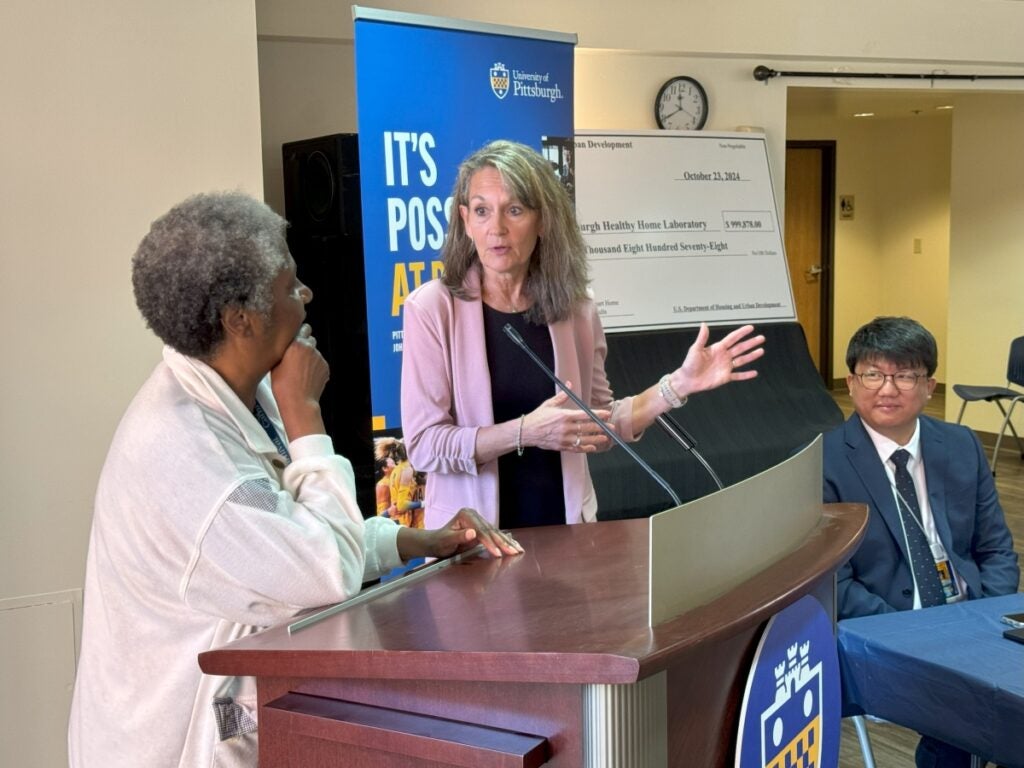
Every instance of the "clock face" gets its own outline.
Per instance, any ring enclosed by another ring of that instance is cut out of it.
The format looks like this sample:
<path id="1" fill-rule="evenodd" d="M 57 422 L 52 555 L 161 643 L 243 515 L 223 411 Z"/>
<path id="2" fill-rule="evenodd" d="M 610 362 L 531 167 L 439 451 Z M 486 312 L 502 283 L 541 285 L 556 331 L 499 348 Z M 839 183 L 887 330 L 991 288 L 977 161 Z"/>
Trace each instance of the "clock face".
<path id="1" fill-rule="evenodd" d="M 686 130 L 699 130 L 705 125 L 708 114 L 708 98 L 702 86 L 691 77 L 679 76 L 670 79 L 661 86 L 655 101 L 655 115 L 658 126 L 663 129 Z"/>

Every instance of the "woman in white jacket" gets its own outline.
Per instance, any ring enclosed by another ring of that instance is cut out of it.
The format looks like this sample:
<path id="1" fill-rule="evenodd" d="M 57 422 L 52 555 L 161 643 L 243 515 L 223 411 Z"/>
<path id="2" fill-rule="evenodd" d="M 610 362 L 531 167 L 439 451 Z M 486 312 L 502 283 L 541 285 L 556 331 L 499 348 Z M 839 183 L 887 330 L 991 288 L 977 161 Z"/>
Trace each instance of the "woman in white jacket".
<path id="1" fill-rule="evenodd" d="M 284 238 L 285 221 L 264 204 L 239 193 L 193 196 L 155 222 L 132 260 L 136 303 L 149 326 L 165 343 L 163 359 L 132 401 L 116 432 L 99 481 L 87 565 L 82 645 L 69 728 L 71 766 L 204 766 L 255 763 L 255 714 L 251 686 L 202 675 L 197 654 L 311 607 L 340 601 L 359 591 L 362 582 L 417 556 L 445 556 L 481 542 L 496 556 L 519 553 L 520 548 L 470 510 L 462 510 L 441 530 L 413 530 L 374 516 L 365 521 L 356 504 L 351 463 L 335 453 L 320 416 L 319 399 L 330 372 L 304 319 L 312 293 L 298 278 Z"/>

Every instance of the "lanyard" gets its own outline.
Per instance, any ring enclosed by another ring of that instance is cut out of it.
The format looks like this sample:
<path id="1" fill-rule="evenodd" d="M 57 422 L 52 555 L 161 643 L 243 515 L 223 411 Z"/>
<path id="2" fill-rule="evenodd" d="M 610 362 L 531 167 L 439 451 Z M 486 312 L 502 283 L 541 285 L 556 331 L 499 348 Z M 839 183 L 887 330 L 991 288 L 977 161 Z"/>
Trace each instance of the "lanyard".
<path id="1" fill-rule="evenodd" d="M 947 602 L 954 602 L 962 598 L 959 584 L 954 576 L 951 560 L 940 540 L 936 543 L 942 555 L 936 553 L 935 546 L 918 516 L 910 506 L 903 495 L 896 487 L 894 483 L 889 482 L 898 499 L 897 504 L 902 504 L 906 506 L 915 523 L 925 537 L 931 551 L 933 562 L 938 572 L 941 586 Z M 905 526 L 904 517 L 901 512 L 899 516 L 904 539 L 909 559 L 910 555 L 910 545 Z M 913 573 L 913 565 L 911 561 L 911 570 Z"/>
<path id="2" fill-rule="evenodd" d="M 898 499 L 898 503 L 906 507 L 910 514 L 910 516 L 924 535 L 927 540 L 931 543 L 931 539 L 928 534 L 927 530 L 924 528 L 922 518 L 923 514 L 919 509 L 915 512 L 913 508 L 909 504 L 903 495 L 898 489 L 892 481 L 890 484 Z"/>
<path id="3" fill-rule="evenodd" d="M 256 418 L 276 447 L 279 453 L 289 462 L 291 461 L 290 454 L 286 445 L 263 408 L 257 401 L 252 412 Z"/>

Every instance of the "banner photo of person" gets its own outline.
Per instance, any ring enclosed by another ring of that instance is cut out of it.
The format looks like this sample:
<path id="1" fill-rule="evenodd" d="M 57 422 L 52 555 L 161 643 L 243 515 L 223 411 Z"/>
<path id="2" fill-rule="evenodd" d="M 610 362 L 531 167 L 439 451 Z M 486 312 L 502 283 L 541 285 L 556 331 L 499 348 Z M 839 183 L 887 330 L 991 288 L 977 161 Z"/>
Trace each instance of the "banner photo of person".
<path id="1" fill-rule="evenodd" d="M 459 164 L 476 149 L 497 138 L 519 141 L 544 152 L 571 185 L 574 49 L 577 35 L 511 27 L 353 6 L 354 21 L 360 177 L 372 423 L 374 436 L 399 436 L 403 301 L 415 288 L 443 273 L 438 254 L 452 214 L 451 191 Z M 545 144 L 546 137 L 568 137 Z"/>
<path id="2" fill-rule="evenodd" d="M 409 462 L 404 443 L 399 439 L 391 437 L 374 438 L 376 515 L 389 518 L 407 527 L 424 528 L 424 511 L 423 502 L 426 478 L 425 473 L 416 471 Z"/>

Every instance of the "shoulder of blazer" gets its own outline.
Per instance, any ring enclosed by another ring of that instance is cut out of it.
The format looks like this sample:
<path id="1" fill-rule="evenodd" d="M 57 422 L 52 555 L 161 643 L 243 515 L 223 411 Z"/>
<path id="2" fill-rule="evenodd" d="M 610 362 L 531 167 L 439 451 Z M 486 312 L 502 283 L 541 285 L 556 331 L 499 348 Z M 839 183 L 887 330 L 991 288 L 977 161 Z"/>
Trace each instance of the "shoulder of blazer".
<path id="1" fill-rule="evenodd" d="M 404 303 L 430 309 L 434 309 L 444 306 L 451 306 L 455 298 L 440 279 L 433 279 L 422 284 L 411 292 L 406 298 Z"/>
<path id="2" fill-rule="evenodd" d="M 857 413 L 853 413 L 841 427 L 844 444 L 851 449 L 857 449 L 864 445 L 866 442 L 871 444 L 872 450 L 874 447 L 860 417 Z"/>
<path id="3" fill-rule="evenodd" d="M 920 416 L 922 438 L 941 442 L 948 441 L 965 441 L 972 444 L 977 437 L 971 429 L 963 425 L 945 422 L 928 416 Z"/>

